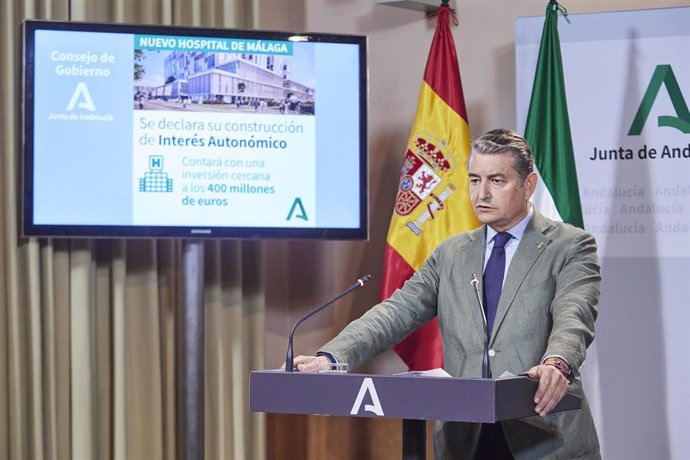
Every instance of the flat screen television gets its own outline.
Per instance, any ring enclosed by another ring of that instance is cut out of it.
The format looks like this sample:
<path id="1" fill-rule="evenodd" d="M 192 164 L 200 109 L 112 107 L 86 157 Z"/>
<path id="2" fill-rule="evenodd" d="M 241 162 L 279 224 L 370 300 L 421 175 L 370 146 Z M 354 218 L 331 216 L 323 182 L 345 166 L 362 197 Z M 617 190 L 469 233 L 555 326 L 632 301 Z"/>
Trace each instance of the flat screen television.
<path id="1" fill-rule="evenodd" d="M 83 237 L 304 238 L 367 239 L 367 97 L 366 38 L 360 36 L 90 23 L 26 21 L 24 27 L 24 150 L 23 233 L 28 236 Z"/>

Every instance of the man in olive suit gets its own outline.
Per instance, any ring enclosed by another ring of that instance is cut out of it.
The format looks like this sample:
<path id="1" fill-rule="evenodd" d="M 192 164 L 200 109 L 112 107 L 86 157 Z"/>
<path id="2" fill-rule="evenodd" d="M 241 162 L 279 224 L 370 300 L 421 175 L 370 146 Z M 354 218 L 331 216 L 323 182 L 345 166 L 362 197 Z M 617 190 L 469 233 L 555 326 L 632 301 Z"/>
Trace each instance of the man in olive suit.
<path id="1" fill-rule="evenodd" d="M 513 131 L 500 129 L 488 132 L 473 142 L 469 168 L 470 194 L 474 211 L 484 225 L 475 230 L 454 236 L 439 245 L 420 270 L 389 298 L 350 324 L 314 356 L 298 356 L 294 362 L 299 371 L 315 370 L 319 362 L 346 361 L 352 369 L 399 341 L 437 315 L 444 351 L 444 369 L 456 378 L 481 378 L 486 330 L 489 336 L 489 367 L 494 378 L 508 371 L 515 374 L 526 372 L 540 382 L 534 399 L 536 416 L 493 424 L 439 422 L 435 435 L 436 458 L 501 459 L 600 459 L 598 438 L 580 379 L 580 372 L 587 348 L 593 341 L 601 279 L 595 240 L 590 234 L 573 226 L 549 220 L 537 212 L 529 202 L 538 182 L 531 150 L 525 139 Z M 583 409 L 550 414 L 568 390 L 583 397 Z M 484 312 L 479 307 L 478 294 L 472 282 L 475 273 L 480 279 Z"/>

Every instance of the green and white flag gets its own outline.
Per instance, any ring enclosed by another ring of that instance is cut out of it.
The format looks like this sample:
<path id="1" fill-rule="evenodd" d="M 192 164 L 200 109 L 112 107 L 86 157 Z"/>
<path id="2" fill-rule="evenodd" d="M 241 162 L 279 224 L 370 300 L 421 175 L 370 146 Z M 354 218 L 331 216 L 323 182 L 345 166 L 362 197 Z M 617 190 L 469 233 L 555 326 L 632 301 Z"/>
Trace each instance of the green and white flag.
<path id="1" fill-rule="evenodd" d="M 525 137 L 532 148 L 537 169 L 541 179 L 532 200 L 536 208 L 547 217 L 583 228 L 583 221 L 572 141 L 568 115 L 558 28 L 558 17 L 559 9 L 564 15 L 568 13 L 556 1 L 552 0 L 547 6 L 531 98 L 525 130 Z"/>

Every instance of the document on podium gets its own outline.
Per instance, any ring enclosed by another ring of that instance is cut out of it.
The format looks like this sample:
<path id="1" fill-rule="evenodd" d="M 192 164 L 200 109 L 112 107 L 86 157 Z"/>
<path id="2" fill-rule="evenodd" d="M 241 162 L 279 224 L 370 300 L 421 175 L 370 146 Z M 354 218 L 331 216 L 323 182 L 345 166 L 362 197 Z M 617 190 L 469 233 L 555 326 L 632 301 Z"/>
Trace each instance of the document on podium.
<path id="1" fill-rule="evenodd" d="M 393 375 L 400 376 L 415 376 L 426 377 L 449 378 L 453 377 L 442 368 L 436 368 L 431 370 L 419 371 L 411 371 L 395 374 Z M 495 380 L 501 380 L 505 379 L 518 378 L 522 376 L 517 376 L 509 371 L 505 371 Z"/>
<path id="2" fill-rule="evenodd" d="M 415 376 L 428 377 L 447 378 L 451 378 L 453 377 L 442 368 L 436 368 L 431 370 L 419 371 L 412 371 L 395 374 L 397 376 Z"/>

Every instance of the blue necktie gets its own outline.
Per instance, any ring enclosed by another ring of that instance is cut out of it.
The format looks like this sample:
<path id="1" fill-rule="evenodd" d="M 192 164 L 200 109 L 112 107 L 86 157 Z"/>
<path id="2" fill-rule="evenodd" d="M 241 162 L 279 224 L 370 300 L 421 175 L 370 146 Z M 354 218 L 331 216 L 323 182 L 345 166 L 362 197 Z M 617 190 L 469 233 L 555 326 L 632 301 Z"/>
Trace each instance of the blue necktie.
<path id="1" fill-rule="evenodd" d="M 505 246 L 512 237 L 511 233 L 503 232 L 498 232 L 493 239 L 493 248 L 484 272 L 483 280 L 484 296 L 484 304 L 487 321 L 487 333 L 490 337 L 502 289 L 506 261 Z"/>

